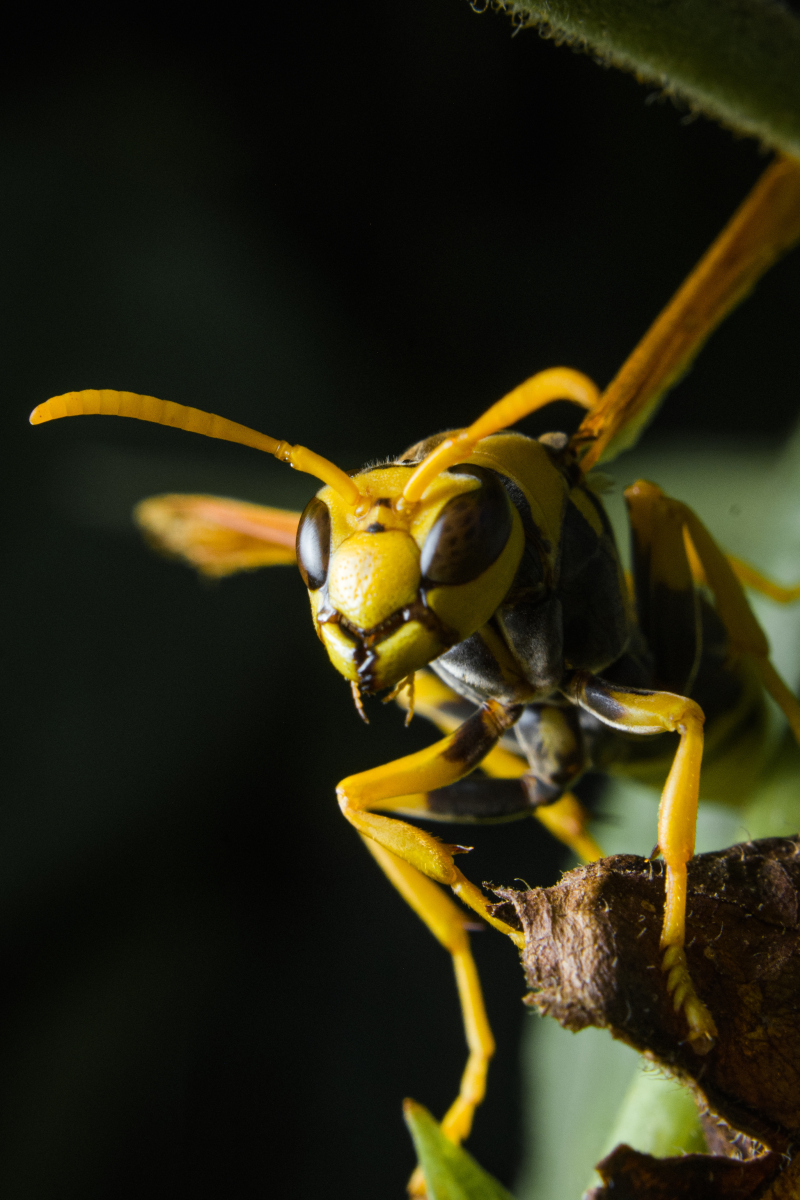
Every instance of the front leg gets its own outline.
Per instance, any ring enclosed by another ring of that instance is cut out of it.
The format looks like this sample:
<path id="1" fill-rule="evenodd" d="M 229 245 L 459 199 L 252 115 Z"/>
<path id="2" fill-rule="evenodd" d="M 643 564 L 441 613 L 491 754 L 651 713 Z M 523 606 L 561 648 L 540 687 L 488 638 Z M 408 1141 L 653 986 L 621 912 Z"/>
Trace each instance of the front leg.
<path id="1" fill-rule="evenodd" d="M 521 777 L 529 775 L 529 765 L 520 748 L 514 753 L 498 743 L 479 764 L 483 777 L 471 776 L 444 790 L 382 802 L 379 807 L 406 816 L 457 822 L 531 815 L 552 835 L 586 863 L 603 857 L 603 851 L 588 832 L 589 815 L 575 795 L 567 791 L 552 803 L 531 807 L 528 790 Z M 415 711 L 435 724 L 442 733 L 452 733 L 472 713 L 474 706 L 456 693 L 429 670 L 417 672 Z M 398 704 L 408 711 L 410 706 L 405 692 L 397 697 Z"/>
<path id="2" fill-rule="evenodd" d="M 475 1111 L 484 1098 L 488 1068 L 495 1046 L 484 1003 L 478 974 L 470 949 L 467 928 L 467 915 L 452 902 L 444 891 L 416 870 L 369 839 L 363 839 L 375 859 L 390 881 L 450 955 L 454 970 L 469 1054 L 457 1097 L 443 1118 L 441 1124 L 442 1132 L 458 1145 L 470 1132 Z M 408 1186 L 409 1196 L 421 1199 L 427 1196 L 424 1177 L 419 1166 L 413 1173 Z"/>
<path id="3" fill-rule="evenodd" d="M 460 728 L 434 746 L 381 767 L 346 778 L 336 789 L 344 816 L 358 830 L 390 881 L 451 955 L 457 983 L 469 1055 L 457 1097 L 442 1121 L 443 1132 L 456 1144 L 469 1134 L 475 1109 L 483 1100 L 488 1064 L 495 1046 L 485 1011 L 477 972 L 471 955 L 463 912 L 431 880 L 450 886 L 462 900 L 521 947 L 523 935 L 492 915 L 484 894 L 455 867 L 452 855 L 464 848 L 450 845 L 403 821 L 369 811 L 371 806 L 381 806 L 403 795 L 414 810 L 414 797 L 450 785 L 467 774 L 490 752 L 503 732 L 511 727 L 522 711 L 490 701 L 472 715 Z M 412 1197 L 424 1197 L 427 1191 L 419 1168 L 412 1176 L 408 1189 Z"/>
<path id="4" fill-rule="evenodd" d="M 487 899 L 455 866 L 453 856 L 466 848 L 444 843 L 432 835 L 403 821 L 370 811 L 397 797 L 411 796 L 409 807 L 414 808 L 413 797 L 446 787 L 469 774 L 493 748 L 501 735 L 515 723 L 522 711 L 522 706 L 512 706 L 489 700 L 452 734 L 430 747 L 390 763 L 347 778 L 338 785 L 337 794 L 343 814 L 361 835 L 375 842 L 431 879 L 449 886 L 484 919 L 520 944 L 521 934 L 492 916 Z"/>
<path id="5" fill-rule="evenodd" d="M 668 973 L 667 987 L 673 998 L 676 1011 L 682 1008 L 689 1027 L 689 1040 L 696 1053 L 705 1054 L 713 1047 L 717 1031 L 710 1013 L 695 991 L 689 972 L 684 949 L 687 890 L 687 864 L 694 852 L 700 771 L 702 758 L 704 714 L 698 705 L 690 699 L 666 692 L 620 687 L 583 672 L 577 672 L 564 690 L 567 696 L 609 726 L 631 733 L 650 735 L 665 732 L 679 732 L 680 742 L 661 797 L 658 827 L 658 846 L 666 863 L 666 899 L 661 941 L 663 952 L 662 969 Z"/>

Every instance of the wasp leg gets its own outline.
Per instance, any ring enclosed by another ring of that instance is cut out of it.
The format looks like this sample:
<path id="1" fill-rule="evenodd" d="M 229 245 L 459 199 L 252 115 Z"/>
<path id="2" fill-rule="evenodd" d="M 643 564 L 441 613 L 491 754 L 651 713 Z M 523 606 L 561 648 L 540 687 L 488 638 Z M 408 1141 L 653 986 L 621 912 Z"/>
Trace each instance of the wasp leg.
<path id="1" fill-rule="evenodd" d="M 412 810 L 414 796 L 448 786 L 470 772 L 520 716 L 520 706 L 507 707 L 490 700 L 474 713 L 458 730 L 430 748 L 380 767 L 349 777 L 338 785 L 337 792 L 342 813 L 368 843 L 371 851 L 394 885 L 452 955 L 470 1053 L 458 1097 L 446 1115 L 442 1126 L 447 1136 L 458 1142 L 468 1134 L 475 1109 L 483 1097 L 487 1065 L 494 1046 L 464 928 L 464 917 L 432 881 L 449 885 L 468 906 L 476 910 L 487 922 L 508 935 L 521 948 L 524 936 L 492 914 L 488 899 L 455 866 L 452 855 L 464 848 L 445 844 L 431 835 L 405 822 L 370 810 L 398 797 L 408 797 Z M 411 1184 L 412 1194 L 425 1195 L 420 1176 L 416 1172 Z"/>
<path id="2" fill-rule="evenodd" d="M 526 810 L 553 836 L 584 862 L 595 861 L 603 856 L 603 851 L 588 831 L 590 816 L 573 793 L 566 793 L 553 803 Z M 474 711 L 474 705 L 460 696 L 429 670 L 417 673 L 415 711 L 433 723 L 443 733 L 453 732 L 463 720 Z M 525 757 L 496 745 L 480 763 L 481 770 L 493 780 L 503 781 L 518 780 L 527 773 L 529 766 Z M 476 813 L 465 818 L 460 808 L 449 818 L 443 814 L 445 810 L 440 802 L 436 815 L 431 812 L 424 795 L 414 798 L 415 806 L 388 803 L 379 805 L 383 812 L 391 808 L 411 814 L 452 821 L 491 818 L 491 813 Z M 489 781 L 470 776 L 469 782 L 475 790 L 481 783 L 484 796 L 490 796 L 491 786 Z M 525 814 L 525 805 L 520 802 L 520 807 L 496 814 L 494 818 Z M 397 703 L 405 710 L 408 706 L 404 692 L 397 697 Z M 488 801 L 489 807 L 500 802 L 500 793 L 494 793 Z M 510 793 L 507 788 L 505 799 L 510 802 Z"/>
<path id="3" fill-rule="evenodd" d="M 374 804 L 375 809 L 442 822 L 459 823 L 488 823 L 534 816 L 554 836 L 586 863 L 603 857 L 603 852 L 587 831 L 589 815 L 574 795 L 567 793 L 551 804 L 532 805 L 530 792 L 525 779 L 527 764 L 519 760 L 516 777 L 493 777 L 487 757 L 480 766 L 491 777 L 472 775 L 447 787 L 425 793 L 395 798 Z"/>
<path id="4" fill-rule="evenodd" d="M 604 856 L 604 852 L 588 831 L 589 814 L 574 794 L 568 792 L 553 804 L 537 808 L 533 814 L 557 840 L 566 846 L 582 861 L 586 863 L 596 861 Z"/>
<path id="5" fill-rule="evenodd" d="M 782 605 L 794 603 L 800 598 L 800 584 L 790 585 L 781 585 L 763 574 L 746 562 L 734 556 L 728 555 L 727 559 L 738 581 L 746 587 L 762 594 Z"/>
<path id="6" fill-rule="evenodd" d="M 644 481 L 639 481 L 624 491 L 632 533 L 632 549 L 634 594 L 638 623 L 653 657 L 655 684 L 659 689 L 680 694 L 690 694 L 698 669 L 702 648 L 702 637 L 699 594 L 695 586 L 684 536 L 685 521 L 673 502 L 655 486 Z"/>
<path id="7" fill-rule="evenodd" d="M 488 922 L 521 944 L 521 934 L 492 916 L 487 899 L 455 866 L 453 854 L 463 852 L 464 847 L 448 845 L 424 831 L 404 822 L 372 811 L 399 797 L 410 797 L 408 803 L 398 807 L 417 808 L 413 797 L 446 787 L 470 773 L 492 749 L 503 732 L 512 726 L 521 713 L 521 706 L 506 706 L 490 699 L 451 735 L 430 747 L 390 763 L 347 778 L 338 785 L 337 794 L 343 814 L 359 833 L 377 843 L 437 882 L 451 886 L 462 899 Z"/>
<path id="8" fill-rule="evenodd" d="M 800 599 L 800 584 L 784 585 L 776 582 L 755 568 L 749 563 L 733 555 L 726 555 L 727 560 L 736 578 L 742 585 L 771 599 L 776 603 L 784 605 L 793 603 Z M 687 539 L 686 548 L 693 577 L 696 583 L 704 584 L 708 582 L 701 562 L 690 539 Z"/>
<path id="9" fill-rule="evenodd" d="M 776 582 L 767 577 L 743 560 L 729 554 L 728 561 L 738 581 L 745 586 L 766 596 L 779 604 L 791 604 L 800 599 L 800 584 L 790 585 L 783 585 Z"/>
<path id="10" fill-rule="evenodd" d="M 476 705 L 460 696 L 443 682 L 431 671 L 424 670 L 417 672 L 415 686 L 414 713 L 432 722 L 442 733 L 451 734 L 476 712 Z M 503 778 L 515 778 L 527 771 L 527 763 L 524 757 L 495 744 L 481 762 L 482 769 L 491 775 Z M 406 691 L 396 697 L 397 704 L 407 712 L 409 707 Z"/>
<path id="11" fill-rule="evenodd" d="M 795 737 L 800 744 L 800 704 L 775 669 L 769 658 L 769 643 L 748 603 L 742 586 L 733 567 L 694 512 L 681 502 L 665 497 L 655 485 L 639 482 L 626 492 L 626 496 L 635 491 L 652 494 L 681 521 L 686 539 L 702 569 L 704 579 L 713 595 L 717 612 L 727 632 L 732 649 L 749 658 L 758 670 L 764 687 L 784 712 Z"/>
<path id="12" fill-rule="evenodd" d="M 487 1071 L 495 1046 L 485 1009 L 482 993 L 466 930 L 467 917 L 438 886 L 409 864 L 398 858 L 373 841 L 365 838 L 366 845 L 390 881 L 452 957 L 469 1055 L 457 1098 L 443 1119 L 442 1130 L 456 1144 L 468 1136 L 476 1108 L 484 1097 Z"/>
<path id="13" fill-rule="evenodd" d="M 568 696 L 607 725 L 627 732 L 646 735 L 667 732 L 679 732 L 680 742 L 662 794 L 659 812 L 658 845 L 666 863 L 666 899 L 661 944 L 663 950 L 662 969 L 668 972 L 667 987 L 673 998 L 676 1011 L 682 1008 L 689 1027 L 689 1041 L 698 1053 L 708 1053 L 716 1035 L 715 1022 L 695 991 L 688 969 L 684 950 L 687 889 L 687 864 L 694 852 L 699 780 L 703 746 L 703 711 L 690 699 L 664 692 L 618 687 L 586 673 L 576 673 L 565 690 Z"/>
<path id="14" fill-rule="evenodd" d="M 800 705 L 769 659 L 769 644 L 748 603 L 741 584 L 729 562 L 698 518 L 688 507 L 681 505 L 685 517 L 687 533 L 702 565 L 708 585 L 712 592 L 721 618 L 735 647 L 752 658 L 761 676 L 764 687 L 784 712 L 795 737 L 800 744 Z"/>

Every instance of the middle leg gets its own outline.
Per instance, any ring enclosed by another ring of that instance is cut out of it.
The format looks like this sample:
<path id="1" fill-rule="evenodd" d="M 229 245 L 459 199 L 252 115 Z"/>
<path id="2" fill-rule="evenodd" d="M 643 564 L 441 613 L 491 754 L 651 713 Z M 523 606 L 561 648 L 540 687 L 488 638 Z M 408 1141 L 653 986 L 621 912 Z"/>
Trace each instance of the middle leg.
<path id="1" fill-rule="evenodd" d="M 382 811 L 392 811 L 402 815 L 455 823 L 507 820 L 531 815 L 553 836 L 585 863 L 603 858 L 603 851 L 588 831 L 590 815 L 572 792 L 565 792 L 551 803 L 542 803 L 533 796 L 525 778 L 531 768 L 520 747 L 516 752 L 496 744 L 480 762 L 480 775 L 472 775 L 448 787 L 385 801 L 373 807 Z M 443 733 L 452 733 L 474 710 L 474 705 L 461 697 L 429 670 L 418 672 L 415 711 L 429 720 Z M 408 702 L 403 693 L 396 698 L 401 707 L 408 710 Z"/>
<path id="2" fill-rule="evenodd" d="M 665 911 L 661 937 L 662 969 L 668 973 L 667 985 L 677 1011 L 682 1008 L 689 1028 L 689 1039 L 696 1053 L 705 1054 L 712 1048 L 717 1031 L 711 1014 L 696 992 L 690 976 L 684 950 L 687 891 L 687 864 L 694 852 L 700 772 L 703 748 L 704 713 L 693 700 L 669 693 L 621 687 L 585 673 L 576 673 L 565 690 L 569 698 L 610 726 L 629 733 L 648 735 L 676 731 L 681 737 L 661 798 L 658 827 L 658 845 L 667 866 Z"/>
<path id="3" fill-rule="evenodd" d="M 454 733 L 428 748 L 385 765 L 346 778 L 336 787 L 342 813 L 362 836 L 373 841 L 432 880 L 449 886 L 487 922 L 505 933 L 520 946 L 521 934 L 492 915 L 490 903 L 480 890 L 469 882 L 455 865 L 453 856 L 469 848 L 447 844 L 423 830 L 376 810 L 419 811 L 419 797 L 449 786 L 470 773 L 493 749 L 503 732 L 512 727 L 522 711 L 520 706 L 508 706 L 490 700 L 473 713 Z"/>

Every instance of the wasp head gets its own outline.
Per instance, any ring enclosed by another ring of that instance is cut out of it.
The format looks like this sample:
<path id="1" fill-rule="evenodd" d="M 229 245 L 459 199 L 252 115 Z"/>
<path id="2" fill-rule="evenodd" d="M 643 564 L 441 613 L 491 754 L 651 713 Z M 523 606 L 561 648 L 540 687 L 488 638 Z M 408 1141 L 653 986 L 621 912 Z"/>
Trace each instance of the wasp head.
<path id="1" fill-rule="evenodd" d="M 397 463 L 366 470 L 352 477 L 361 497 L 359 505 L 350 505 L 330 486 L 322 488 L 306 507 L 298 527 L 297 560 L 309 593 L 315 626 L 337 671 L 368 693 L 392 686 L 480 628 L 491 616 L 510 587 L 522 553 L 524 539 L 520 519 L 495 472 L 465 462 L 436 476 L 418 503 L 403 504 L 403 493 L 414 467 Z"/>

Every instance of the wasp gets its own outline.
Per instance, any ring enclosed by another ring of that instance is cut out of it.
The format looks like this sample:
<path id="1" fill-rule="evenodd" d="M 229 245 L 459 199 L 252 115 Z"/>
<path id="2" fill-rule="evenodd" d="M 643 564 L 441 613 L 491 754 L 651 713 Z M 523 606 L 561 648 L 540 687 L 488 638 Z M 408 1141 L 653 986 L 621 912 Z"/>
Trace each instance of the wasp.
<path id="1" fill-rule="evenodd" d="M 632 570 L 626 576 L 592 468 L 631 446 L 717 324 L 800 235 L 800 163 L 783 157 L 772 164 L 602 395 L 589 377 L 569 368 L 546 369 L 527 380 L 467 427 L 430 436 L 383 464 L 347 473 L 320 455 L 208 413 L 150 397 L 108 390 L 72 392 L 36 407 L 31 423 L 90 413 L 132 417 L 254 447 L 316 477 L 323 485 L 301 514 L 208 496 L 168 495 L 142 501 L 136 515 L 152 543 L 212 576 L 295 561 L 308 591 L 314 629 L 363 714 L 362 697 L 382 690 L 431 720 L 445 736 L 424 750 L 344 779 L 336 789 L 341 810 L 398 891 L 452 956 L 469 1053 L 458 1096 L 442 1120 L 443 1132 L 456 1143 L 466 1137 L 483 1094 L 494 1044 L 466 931 L 472 918 L 445 890 L 519 946 L 522 935 L 496 915 L 488 897 L 456 865 L 466 847 L 443 842 L 412 819 L 464 823 L 535 817 L 586 860 L 600 856 L 572 788 L 587 769 L 620 771 L 663 784 L 656 851 L 667 863 L 661 946 L 665 986 L 685 1021 L 686 1037 L 699 1055 L 711 1051 L 716 1033 L 715 1020 L 694 987 L 684 951 L 687 863 L 692 856 L 698 797 L 731 799 L 733 778 L 744 792 L 753 782 L 766 754 L 767 693 L 777 702 L 800 740 L 800 705 L 770 662 L 767 642 L 748 604 L 742 583 L 782 601 L 798 597 L 722 552 L 693 510 L 643 480 L 626 490 L 632 545 Z M 569 400 L 584 413 L 576 432 L 529 438 L 511 427 L 554 400 Z"/>

